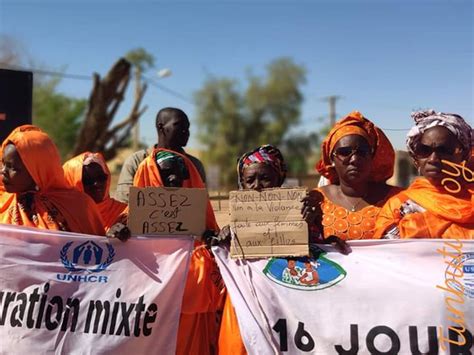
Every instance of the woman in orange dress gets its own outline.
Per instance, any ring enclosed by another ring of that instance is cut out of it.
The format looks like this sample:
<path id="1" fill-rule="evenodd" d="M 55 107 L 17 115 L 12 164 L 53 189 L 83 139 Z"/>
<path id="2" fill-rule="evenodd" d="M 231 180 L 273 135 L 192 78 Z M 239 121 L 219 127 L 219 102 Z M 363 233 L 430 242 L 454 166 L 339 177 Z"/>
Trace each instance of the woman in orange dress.
<path id="1" fill-rule="evenodd" d="M 85 152 L 67 161 L 63 166 L 66 182 L 72 187 L 79 191 L 84 192 L 92 198 L 96 204 L 100 213 L 105 231 L 108 232 L 112 225 L 119 222 L 123 222 L 122 218 L 125 218 L 123 214 L 128 205 L 111 198 L 109 193 L 110 189 L 111 175 L 104 158 L 100 153 Z"/>
<path id="2" fill-rule="evenodd" d="M 196 241 L 192 255 L 182 303 L 176 351 L 177 354 L 214 354 L 217 350 L 217 342 L 219 315 L 222 310 L 225 290 L 217 265 L 211 253 L 202 242 Z M 140 164 L 134 179 L 134 186 L 141 187 L 154 186 L 200 188 L 205 188 L 202 178 L 193 163 L 184 155 L 161 148 L 155 148 L 151 154 Z M 209 233 L 217 233 L 219 229 L 210 203 L 208 200 L 206 226 Z"/>
<path id="3" fill-rule="evenodd" d="M 470 239 L 474 238 L 474 191 L 473 186 L 474 176 L 471 170 L 464 165 L 472 156 L 472 129 L 461 116 L 428 110 L 416 112 L 412 114 L 415 124 L 408 134 L 407 141 L 407 148 L 421 177 L 416 179 L 406 190 L 389 199 L 381 211 L 376 224 L 376 236 L 387 238 L 449 238 Z"/>
<path id="4" fill-rule="evenodd" d="M 2 145 L 2 163 L 1 176 L 5 191 L 0 197 L 0 223 L 34 227 L 42 229 L 58 230 L 89 234 L 105 235 L 100 216 L 93 202 L 88 196 L 69 187 L 65 180 L 58 150 L 48 135 L 35 126 L 25 125 L 17 128 L 6 138 Z"/>
<path id="5" fill-rule="evenodd" d="M 328 185 L 313 190 L 310 194 L 314 206 L 316 200 L 321 203 L 321 219 L 313 231 L 317 235 L 326 239 L 336 237 L 343 240 L 368 239 L 374 238 L 375 222 L 381 208 L 387 199 L 400 191 L 400 188 L 388 185 L 384 182 L 393 175 L 395 153 L 391 144 L 383 132 L 359 112 L 354 111 L 338 122 L 331 130 L 323 142 L 322 147 L 322 156 L 317 165 L 317 171 L 329 181 Z"/>

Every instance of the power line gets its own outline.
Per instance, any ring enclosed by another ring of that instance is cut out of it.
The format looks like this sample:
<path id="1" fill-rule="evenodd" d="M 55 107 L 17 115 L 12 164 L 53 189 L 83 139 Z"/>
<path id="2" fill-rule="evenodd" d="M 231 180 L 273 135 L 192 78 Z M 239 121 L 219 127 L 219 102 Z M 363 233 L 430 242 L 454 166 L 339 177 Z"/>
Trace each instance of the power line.
<path id="1" fill-rule="evenodd" d="M 0 63 L 0 65 L 5 66 L 5 69 L 10 69 L 17 70 L 28 71 L 32 72 L 36 74 L 42 75 L 57 76 L 71 79 L 84 80 L 92 80 L 92 76 L 83 75 L 77 74 L 72 74 L 61 72 L 52 71 L 32 68 L 27 68 L 15 65 L 12 65 L 4 63 Z"/>
<path id="2" fill-rule="evenodd" d="M 81 80 L 86 80 L 90 81 L 94 78 L 90 75 L 74 74 L 54 71 L 38 69 L 34 68 L 28 68 L 24 67 L 0 62 L 0 66 L 4 67 L 4 69 L 20 70 L 25 71 L 29 71 L 35 74 L 53 76 L 70 79 Z M 151 78 L 146 77 L 142 75 L 142 79 L 153 86 L 161 90 L 190 104 L 194 104 L 194 102 L 189 98 L 163 85 L 158 83 Z"/>
<path id="3" fill-rule="evenodd" d="M 153 79 L 148 77 L 142 76 L 142 77 L 146 82 L 159 89 L 166 92 L 171 95 L 176 97 L 188 103 L 193 104 L 194 104 L 193 100 L 188 97 L 177 92 L 158 83 Z"/>

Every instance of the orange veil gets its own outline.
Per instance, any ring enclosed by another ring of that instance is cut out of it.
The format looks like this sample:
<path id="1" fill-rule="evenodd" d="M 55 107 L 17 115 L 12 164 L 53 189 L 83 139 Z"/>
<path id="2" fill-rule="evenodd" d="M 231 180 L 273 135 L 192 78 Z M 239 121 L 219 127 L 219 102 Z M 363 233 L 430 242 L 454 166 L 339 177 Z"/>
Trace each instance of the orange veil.
<path id="1" fill-rule="evenodd" d="M 102 202 L 98 203 L 97 206 L 103 221 L 103 226 L 106 231 L 119 220 L 119 216 L 124 212 L 127 207 L 127 205 L 110 197 L 110 191 L 111 175 L 105 160 L 102 155 L 103 154 L 97 153 L 85 152 L 67 161 L 63 166 L 66 182 L 72 187 L 79 191 L 84 192 L 82 180 L 83 163 L 86 157 L 90 155 L 93 155 L 102 162 L 101 166 L 107 176 L 106 193 Z"/>
<path id="2" fill-rule="evenodd" d="M 384 182 L 393 175 L 395 158 L 395 152 L 390 142 L 383 131 L 366 118 L 358 111 L 353 111 L 335 125 L 328 134 L 322 144 L 321 158 L 316 167 L 319 173 L 328 179 L 332 183 L 337 182 L 337 176 L 332 166 L 331 154 L 334 147 L 338 140 L 347 135 L 356 134 L 360 135 L 367 139 L 370 146 L 375 150 L 373 159 L 371 175 L 371 181 L 376 182 Z"/>
<path id="3" fill-rule="evenodd" d="M 48 135 L 35 126 L 27 125 L 16 128 L 2 143 L 2 151 L 7 144 L 14 144 L 24 164 L 37 186 L 36 191 L 29 192 L 33 199 L 31 205 L 35 207 L 33 212 L 27 213 L 19 201 L 19 194 L 3 192 L 0 201 L 0 223 L 35 227 L 43 229 L 64 230 L 74 232 L 99 235 L 104 235 L 104 230 L 97 210 L 92 200 L 85 194 L 69 188 L 65 180 L 58 150 Z"/>

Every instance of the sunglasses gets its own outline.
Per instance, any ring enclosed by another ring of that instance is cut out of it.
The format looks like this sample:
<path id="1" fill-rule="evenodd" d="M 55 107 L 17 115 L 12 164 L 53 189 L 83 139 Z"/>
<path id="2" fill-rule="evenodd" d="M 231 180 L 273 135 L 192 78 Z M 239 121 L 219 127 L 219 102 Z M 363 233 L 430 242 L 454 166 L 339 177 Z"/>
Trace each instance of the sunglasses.
<path id="1" fill-rule="evenodd" d="M 349 158 L 353 155 L 357 155 L 360 157 L 365 158 L 372 155 L 373 151 L 371 147 L 367 146 L 361 146 L 356 148 L 348 147 L 339 147 L 334 150 L 333 155 L 339 157 L 337 158 L 344 159 L 344 160 Z"/>
<path id="2" fill-rule="evenodd" d="M 415 155 L 419 158 L 426 158 L 430 156 L 435 152 L 438 157 L 441 157 L 452 156 L 458 153 L 462 150 L 459 146 L 452 147 L 440 146 L 434 147 L 426 145 L 420 143 L 416 147 L 414 151 Z"/>

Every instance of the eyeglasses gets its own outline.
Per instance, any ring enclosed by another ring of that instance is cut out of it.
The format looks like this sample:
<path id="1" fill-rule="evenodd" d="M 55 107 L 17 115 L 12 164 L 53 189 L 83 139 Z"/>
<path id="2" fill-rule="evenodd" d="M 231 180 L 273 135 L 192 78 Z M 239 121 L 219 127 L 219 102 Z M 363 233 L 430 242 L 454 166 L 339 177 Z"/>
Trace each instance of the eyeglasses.
<path id="1" fill-rule="evenodd" d="M 339 147 L 334 150 L 333 155 L 336 156 L 342 160 L 345 160 L 356 154 L 360 157 L 365 158 L 371 155 L 372 155 L 373 151 L 371 147 L 367 146 L 361 146 L 356 148 L 350 147 Z"/>
<path id="2" fill-rule="evenodd" d="M 461 152 L 462 149 L 458 146 L 455 147 L 439 146 L 434 147 L 419 143 L 415 148 L 414 151 L 416 157 L 421 158 L 426 158 L 430 156 L 431 156 L 435 151 L 437 156 L 443 156 L 441 157 L 451 156 Z"/>

